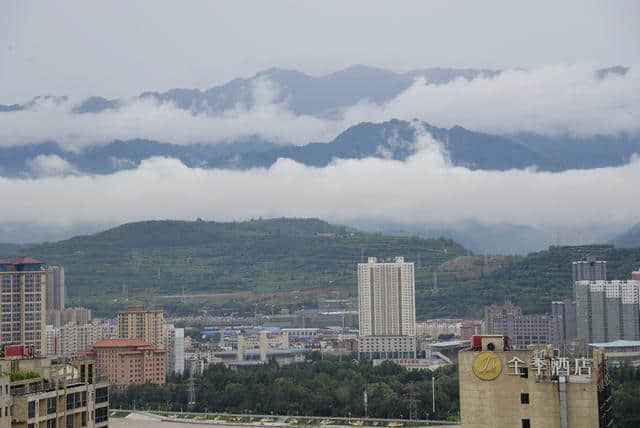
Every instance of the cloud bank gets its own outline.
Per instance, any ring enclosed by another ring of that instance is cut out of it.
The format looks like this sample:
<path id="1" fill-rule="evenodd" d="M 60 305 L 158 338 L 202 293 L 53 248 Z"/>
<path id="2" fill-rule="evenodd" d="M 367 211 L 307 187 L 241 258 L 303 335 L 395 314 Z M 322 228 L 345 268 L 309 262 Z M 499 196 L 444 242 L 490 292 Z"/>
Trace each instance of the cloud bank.
<path id="1" fill-rule="evenodd" d="M 12 200 L 12 210 L 0 210 L 0 223 L 31 223 L 61 227 L 89 221 L 99 224 L 112 225 L 130 221 L 154 219 L 194 219 L 198 217 L 218 221 L 281 216 L 318 217 L 338 223 L 352 223 L 361 220 L 413 224 L 453 224 L 470 221 L 486 224 L 506 223 L 545 227 L 589 227 L 593 225 L 630 225 L 640 220 L 640 204 L 635 203 L 640 196 L 640 159 L 636 158 L 623 167 L 553 173 L 519 170 L 503 172 L 470 170 L 452 166 L 443 154 L 440 146 L 427 134 L 419 139 L 420 151 L 404 162 L 383 159 L 339 160 L 324 168 L 309 167 L 282 158 L 270 168 L 241 171 L 189 168 L 176 159 L 150 158 L 135 169 L 104 176 L 80 176 L 48 177 L 35 180 L 0 178 L 0 200 Z"/>
<path id="2" fill-rule="evenodd" d="M 506 71 L 494 78 L 460 79 L 445 85 L 431 85 L 419 79 L 408 89 L 389 102 L 379 105 L 365 101 L 345 109 L 334 118 L 292 114 L 286 103 L 274 103 L 279 89 L 265 79 L 256 79 L 253 83 L 253 102 L 251 106 L 237 105 L 232 109 L 217 113 L 209 112 L 198 113 L 177 108 L 173 104 L 133 99 L 117 110 L 107 110 L 100 113 L 75 114 L 70 111 L 78 100 L 61 103 L 42 101 L 25 111 L 0 114 L 0 145 L 8 146 L 55 140 L 67 148 L 77 149 L 118 139 L 142 138 L 181 144 L 231 141 L 252 136 L 259 136 L 269 141 L 285 144 L 300 144 L 330 140 L 343 130 L 362 121 L 385 121 L 393 118 L 409 120 L 417 118 L 442 127 L 461 125 L 470 129 L 492 133 L 535 132 L 548 135 L 565 134 L 585 136 L 599 134 L 640 133 L 640 67 L 633 67 L 624 75 L 609 74 L 605 79 L 598 78 L 591 65 L 579 64 L 549 66 L 526 71 Z"/>

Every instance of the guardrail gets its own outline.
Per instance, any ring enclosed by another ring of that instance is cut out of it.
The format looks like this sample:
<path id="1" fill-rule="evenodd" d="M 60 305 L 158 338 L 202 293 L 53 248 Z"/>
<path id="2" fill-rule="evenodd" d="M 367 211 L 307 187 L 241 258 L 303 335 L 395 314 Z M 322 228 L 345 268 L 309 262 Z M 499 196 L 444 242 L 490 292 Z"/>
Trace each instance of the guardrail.
<path id="1" fill-rule="evenodd" d="M 446 426 L 459 425 L 460 421 L 453 421 L 422 419 L 377 418 L 368 418 L 351 416 L 347 417 L 335 416 L 315 416 L 271 414 L 245 414 L 218 412 L 205 412 L 166 411 L 156 410 L 138 409 L 134 410 L 130 409 L 118 409 L 110 408 L 108 412 L 121 412 L 153 414 L 164 417 L 175 415 L 190 416 L 195 417 L 197 416 L 206 418 L 218 416 L 228 418 L 238 417 L 239 418 L 268 418 L 276 420 L 281 420 L 284 424 L 288 419 L 327 420 L 344 421 L 345 425 L 349 425 L 348 421 L 379 422 L 395 422 L 403 424 L 422 425 L 426 426 L 433 425 Z M 219 422 L 230 425 L 247 425 L 248 423 L 239 423 L 225 420 Z M 293 426 L 302 427 L 302 425 L 291 425 Z M 364 426 L 372 426 L 365 423 Z"/>

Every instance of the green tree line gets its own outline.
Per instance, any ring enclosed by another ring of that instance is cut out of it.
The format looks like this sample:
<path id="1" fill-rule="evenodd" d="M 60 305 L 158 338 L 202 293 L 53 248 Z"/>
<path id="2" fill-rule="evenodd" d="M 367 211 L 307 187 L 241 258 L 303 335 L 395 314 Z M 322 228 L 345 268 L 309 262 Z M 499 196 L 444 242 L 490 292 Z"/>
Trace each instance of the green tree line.
<path id="1" fill-rule="evenodd" d="M 280 367 L 274 364 L 237 370 L 230 369 L 221 364 L 210 366 L 201 377 L 194 379 L 196 390 L 196 405 L 187 408 L 188 379 L 175 377 L 163 386 L 148 384 L 131 386 L 123 390 L 113 390 L 111 394 L 111 408 L 130 408 L 135 400 L 137 408 L 177 411 L 181 410 L 242 413 L 348 417 L 402 418 L 426 419 L 442 419 L 457 420 L 459 412 L 457 369 L 454 365 L 434 371 L 409 371 L 390 362 L 374 367 L 369 363 L 360 363 L 353 361 L 320 360 L 315 356 L 316 360 L 307 363 Z M 436 412 L 432 413 L 432 377 L 435 377 L 435 392 Z M 368 406 L 365 412 L 364 397 L 366 390 Z"/>

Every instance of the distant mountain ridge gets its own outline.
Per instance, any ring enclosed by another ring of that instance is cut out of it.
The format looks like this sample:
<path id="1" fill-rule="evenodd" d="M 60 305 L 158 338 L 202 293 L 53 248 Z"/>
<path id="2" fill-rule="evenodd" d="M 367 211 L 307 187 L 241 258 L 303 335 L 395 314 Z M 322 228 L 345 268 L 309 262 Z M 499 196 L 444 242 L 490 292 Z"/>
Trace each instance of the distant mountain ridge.
<path id="1" fill-rule="evenodd" d="M 256 137 L 248 138 L 230 143 L 182 145 L 146 140 L 117 140 L 105 145 L 91 147 L 79 152 L 62 149 L 56 142 L 0 148 L 0 176 L 30 176 L 38 171 L 30 171 L 32 160 L 38 156 L 56 156 L 70 163 L 81 173 L 106 174 L 137 167 L 142 160 L 155 156 L 177 158 L 190 167 L 233 169 L 268 168 L 280 158 L 288 158 L 309 166 L 322 167 L 337 159 L 360 159 L 368 157 L 386 158 L 403 161 L 415 153 L 418 148 L 415 143 L 419 129 L 426 131 L 439 141 L 453 164 L 476 170 L 505 170 L 532 167 L 547 171 L 560 171 L 570 169 L 584 169 L 625 165 L 634 154 L 640 153 L 640 136 L 551 137 L 534 134 L 519 134 L 504 136 L 475 132 L 456 125 L 449 129 L 435 127 L 425 122 L 394 120 L 381 123 L 364 122 L 347 129 L 330 142 L 309 144 L 302 146 L 282 146 Z"/>
<path id="2" fill-rule="evenodd" d="M 618 236 L 611 240 L 611 244 L 613 244 L 617 247 L 626 248 L 636 247 L 640 247 L 640 223 L 638 223 L 622 234 Z"/>
<path id="3" fill-rule="evenodd" d="M 143 99 L 173 103 L 176 107 L 197 112 L 208 111 L 217 112 L 233 108 L 237 105 L 254 106 L 253 90 L 256 82 L 265 79 L 273 83 L 277 90 L 277 96 L 273 101 L 279 103 L 286 102 L 293 113 L 311 115 L 330 115 L 339 109 L 353 105 L 363 100 L 368 100 L 378 103 L 389 101 L 405 90 L 418 78 L 423 78 L 429 83 L 437 85 L 447 84 L 457 79 L 493 78 L 500 74 L 503 70 L 487 69 L 438 67 L 418 69 L 403 73 L 397 73 L 389 70 L 361 65 L 356 65 L 322 76 L 313 76 L 294 70 L 272 68 L 259 72 L 248 78 L 236 78 L 222 85 L 205 90 L 182 88 L 174 88 L 163 92 L 151 91 L 142 93 L 132 99 Z M 73 107 L 73 113 L 97 113 L 109 109 L 116 109 L 131 100 L 117 99 L 109 99 L 99 96 L 90 96 Z M 43 100 L 57 102 L 68 101 L 66 96 L 39 96 L 23 104 L 0 105 L 0 113 L 24 110 Z M 610 74 L 626 74 L 630 68 L 620 65 L 596 70 L 597 78 L 604 78 Z"/>
<path id="4" fill-rule="evenodd" d="M 207 111 L 217 112 L 233 108 L 237 105 L 254 106 L 253 90 L 256 83 L 262 80 L 267 80 L 275 85 L 277 91 L 276 98 L 272 101 L 278 103 L 286 102 L 293 113 L 297 114 L 316 115 L 330 114 L 341 108 L 353 105 L 365 99 L 378 103 L 382 103 L 393 98 L 408 88 L 416 78 L 421 77 L 434 84 L 445 84 L 458 78 L 473 79 L 479 77 L 493 77 L 500 73 L 500 70 L 477 69 L 429 68 L 402 73 L 397 73 L 388 70 L 360 65 L 356 65 L 327 75 L 315 77 L 298 71 L 274 68 L 262 71 L 248 78 L 237 78 L 222 85 L 205 90 L 176 88 L 163 92 L 145 92 L 132 99 L 150 100 L 173 103 L 176 107 L 196 112 Z M 98 113 L 107 109 L 115 109 L 124 104 L 127 100 L 109 99 L 98 96 L 92 96 L 75 105 L 72 111 L 79 114 L 88 113 Z M 37 97 L 25 104 L 0 105 L 0 112 L 25 110 L 44 97 Z"/>

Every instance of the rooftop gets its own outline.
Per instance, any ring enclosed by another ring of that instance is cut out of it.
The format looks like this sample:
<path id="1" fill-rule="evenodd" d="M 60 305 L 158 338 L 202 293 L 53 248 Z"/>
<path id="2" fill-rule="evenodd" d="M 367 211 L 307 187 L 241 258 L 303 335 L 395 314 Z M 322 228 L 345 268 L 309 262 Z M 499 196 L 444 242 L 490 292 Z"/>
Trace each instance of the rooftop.
<path id="1" fill-rule="evenodd" d="M 617 341 L 598 343 L 590 343 L 589 346 L 596 348 L 606 348 L 629 347 L 640 347 L 640 341 L 630 340 L 615 340 Z"/>
<path id="2" fill-rule="evenodd" d="M 13 264 L 17 265 L 22 264 L 43 264 L 43 262 L 39 260 L 28 257 L 19 257 L 9 261 L 9 264 Z"/>
<path id="3" fill-rule="evenodd" d="M 138 339 L 126 339 L 118 338 L 116 339 L 102 339 L 98 341 L 92 346 L 96 348 L 111 347 L 154 347 L 151 343 Z"/>

